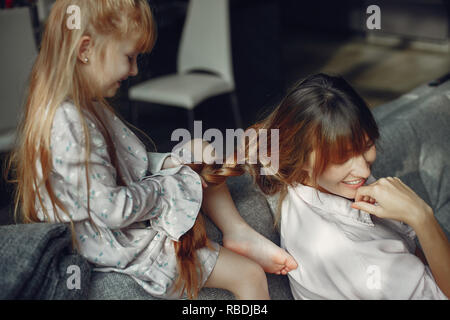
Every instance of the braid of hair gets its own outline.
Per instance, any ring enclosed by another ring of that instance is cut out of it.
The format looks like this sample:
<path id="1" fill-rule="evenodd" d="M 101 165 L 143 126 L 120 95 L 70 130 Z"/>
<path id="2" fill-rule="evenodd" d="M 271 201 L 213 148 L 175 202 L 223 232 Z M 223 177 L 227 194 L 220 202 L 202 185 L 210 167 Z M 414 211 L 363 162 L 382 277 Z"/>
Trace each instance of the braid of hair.
<path id="1" fill-rule="evenodd" d="M 176 289 L 181 289 L 181 294 L 186 293 L 189 299 L 196 298 L 200 289 L 199 282 L 201 278 L 201 266 L 197 258 L 197 250 L 207 246 L 211 248 L 207 238 L 206 231 L 202 214 L 199 214 L 192 228 L 182 236 L 178 242 L 174 242 L 174 244 L 179 272 L 179 276 L 175 284 Z M 255 182 L 265 194 L 273 194 L 280 191 L 283 185 L 278 175 L 270 176 L 265 176 L 260 173 L 263 166 L 258 160 L 256 164 L 250 164 L 247 158 L 245 158 L 244 164 L 237 164 L 237 153 L 235 153 L 232 163 L 227 162 L 223 164 L 190 163 L 185 165 L 188 166 L 200 175 L 208 185 L 219 185 L 225 183 L 226 179 L 231 176 L 240 176 L 247 172 L 252 176 Z M 245 152 L 249 155 L 249 142 L 245 142 Z M 256 152 L 259 147 L 256 143 Z M 258 130 L 258 126 L 253 126 Z"/>
<path id="2" fill-rule="evenodd" d="M 199 283 L 202 278 L 202 268 L 197 256 L 197 250 L 206 247 L 212 248 L 207 237 L 204 221 L 202 214 L 198 214 L 197 218 L 192 228 L 182 236 L 178 242 L 174 241 L 174 245 L 179 273 L 179 275 L 175 283 L 175 290 L 180 290 L 181 295 L 186 292 L 187 298 L 192 299 L 197 298 L 200 287 Z M 208 164 L 204 163 L 198 164 L 186 164 L 195 171 L 210 185 L 219 185 L 225 182 L 228 176 L 239 176 L 243 174 L 244 170 L 241 166 L 235 165 Z"/>

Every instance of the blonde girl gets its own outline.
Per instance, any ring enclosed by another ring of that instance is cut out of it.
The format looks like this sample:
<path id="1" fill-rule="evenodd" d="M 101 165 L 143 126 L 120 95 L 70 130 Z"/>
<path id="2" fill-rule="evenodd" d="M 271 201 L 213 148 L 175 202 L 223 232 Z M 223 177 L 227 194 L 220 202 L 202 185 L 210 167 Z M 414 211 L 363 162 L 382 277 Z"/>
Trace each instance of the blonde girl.
<path id="1" fill-rule="evenodd" d="M 344 79 L 324 74 L 317 74 L 308 77 L 294 86 L 271 114 L 250 128 L 257 130 L 279 129 L 279 171 L 273 175 L 259 175 L 261 163 L 247 166 L 263 192 L 267 194 L 279 194 L 278 218 L 281 232 L 281 244 L 297 261 L 301 261 L 301 267 L 288 273 L 292 294 L 297 299 L 446 299 L 450 294 L 450 244 L 434 216 L 431 208 L 398 178 L 383 178 L 376 180 L 372 177 L 370 168 L 376 158 L 375 144 L 379 137 L 378 128 L 370 110 L 362 99 Z M 271 151 L 270 146 L 260 146 L 253 141 L 247 144 L 247 149 L 256 150 L 261 147 Z M 425 256 L 414 241 L 417 236 Z"/>
<path id="2" fill-rule="evenodd" d="M 285 274 L 298 265 L 290 255 L 249 227 L 237 212 L 224 181 L 224 176 L 233 174 L 232 167 L 226 173 L 207 166 L 194 167 L 203 177 L 185 165 L 176 165 L 169 154 L 147 153 L 143 144 L 111 108 L 105 98 L 114 96 L 122 81 L 138 73 L 136 60 L 139 53 L 150 52 L 155 42 L 155 27 L 150 8 L 145 0 L 57 0 L 53 6 L 44 33 L 39 54 L 32 70 L 28 94 L 20 130 L 20 141 L 9 162 L 16 176 L 16 217 L 23 222 L 61 222 L 71 224 L 76 248 L 100 271 L 112 271 L 128 274 L 153 296 L 164 298 L 195 297 L 203 286 L 228 289 L 239 299 L 269 299 L 265 272 Z M 207 240 L 199 211 L 200 207 L 222 231 L 224 247 Z M 67 23 L 74 11 L 67 11 L 69 7 L 79 9 L 81 25 Z"/>

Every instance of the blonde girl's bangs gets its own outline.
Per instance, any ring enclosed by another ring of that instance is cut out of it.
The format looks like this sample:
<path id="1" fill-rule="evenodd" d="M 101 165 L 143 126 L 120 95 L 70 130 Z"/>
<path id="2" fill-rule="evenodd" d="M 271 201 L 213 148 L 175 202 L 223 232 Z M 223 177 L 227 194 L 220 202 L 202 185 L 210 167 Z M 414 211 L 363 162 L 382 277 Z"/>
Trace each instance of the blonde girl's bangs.
<path id="1" fill-rule="evenodd" d="M 131 36 L 138 34 L 135 51 L 145 53 L 150 52 L 153 48 L 156 41 L 157 35 L 157 31 L 153 16 L 151 10 L 148 5 L 143 5 L 140 3 L 135 10 L 132 15 L 130 21 L 132 21 L 132 28 L 128 31 L 132 32 Z"/>
<path id="2" fill-rule="evenodd" d="M 135 51 L 141 53 L 146 53 L 151 51 L 156 41 L 157 33 L 156 24 L 151 9 L 145 0 L 131 0 L 124 1 L 114 8 L 116 12 L 112 15 L 119 14 L 113 20 L 117 21 L 119 25 L 116 25 L 114 35 L 120 39 L 129 39 L 131 38 L 136 39 Z M 110 15 L 105 15 L 105 18 L 110 18 Z M 105 21 L 106 23 L 111 21 Z"/>

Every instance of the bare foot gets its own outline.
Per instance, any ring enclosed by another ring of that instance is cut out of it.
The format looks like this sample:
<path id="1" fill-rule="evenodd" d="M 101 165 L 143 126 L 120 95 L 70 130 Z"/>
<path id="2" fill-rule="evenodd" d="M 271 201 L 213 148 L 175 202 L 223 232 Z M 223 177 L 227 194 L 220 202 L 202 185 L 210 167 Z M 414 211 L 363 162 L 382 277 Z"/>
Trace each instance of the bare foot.
<path id="1" fill-rule="evenodd" d="M 298 265 L 294 258 L 283 249 L 279 247 L 269 240 L 257 232 L 248 225 L 244 224 L 236 227 L 232 233 L 224 234 L 223 237 L 223 246 L 237 253 L 247 257 L 261 265 L 265 272 L 285 275 L 292 270 L 296 269 Z"/>

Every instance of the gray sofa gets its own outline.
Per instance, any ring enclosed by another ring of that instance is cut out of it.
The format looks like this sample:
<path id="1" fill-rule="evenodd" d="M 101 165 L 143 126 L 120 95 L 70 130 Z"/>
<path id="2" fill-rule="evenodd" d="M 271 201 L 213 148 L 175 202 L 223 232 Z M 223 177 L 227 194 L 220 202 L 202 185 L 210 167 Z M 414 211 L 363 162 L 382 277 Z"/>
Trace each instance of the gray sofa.
<path id="1" fill-rule="evenodd" d="M 436 87 L 423 85 L 391 102 L 375 108 L 373 111 L 380 128 L 381 136 L 378 146 L 377 160 L 372 171 L 375 177 L 396 176 L 412 188 L 434 209 L 435 215 L 449 238 L 450 231 L 450 80 Z M 248 175 L 231 178 L 227 181 L 231 194 L 243 218 L 253 227 L 275 243 L 279 244 L 279 235 L 273 226 L 273 212 L 277 197 L 266 198 L 259 192 Z M 108 273 L 92 272 L 88 299 L 155 299 L 148 294 L 130 277 L 116 273 Z M 292 299 L 287 277 L 267 274 L 271 299 L 282 300 Z M 224 299 L 234 299 L 233 295 L 225 290 L 204 288 L 200 293 L 199 300 Z M 210 238 L 220 243 L 221 235 L 217 228 L 207 220 L 207 228 Z"/>
<path id="2" fill-rule="evenodd" d="M 0 212 L 0 289 L 0 299 L 95 299 L 146 300 L 154 298 L 147 293 L 129 276 L 117 273 L 103 273 L 93 271 L 91 266 L 84 258 L 72 252 L 70 232 L 65 224 L 47 224 L 13 225 L 9 212 Z M 374 109 L 374 113 L 380 128 L 381 136 L 378 146 L 377 160 L 373 167 L 374 177 L 397 176 L 411 187 L 434 209 L 434 213 L 449 238 L 450 234 L 450 80 L 436 87 L 423 85 L 395 100 Z M 276 203 L 276 197 L 265 198 L 257 189 L 248 175 L 227 179 L 231 194 L 243 218 L 254 228 L 275 243 L 279 244 L 279 235 L 273 226 L 273 214 Z M 287 277 L 267 274 L 271 299 L 284 300 L 292 299 Z M 204 288 L 200 293 L 199 300 L 216 300 L 234 299 L 233 295 L 225 290 Z M 81 277 L 80 290 L 68 290 L 71 276 L 68 267 L 78 265 Z M 207 219 L 207 231 L 212 240 L 221 243 L 221 232 Z"/>

